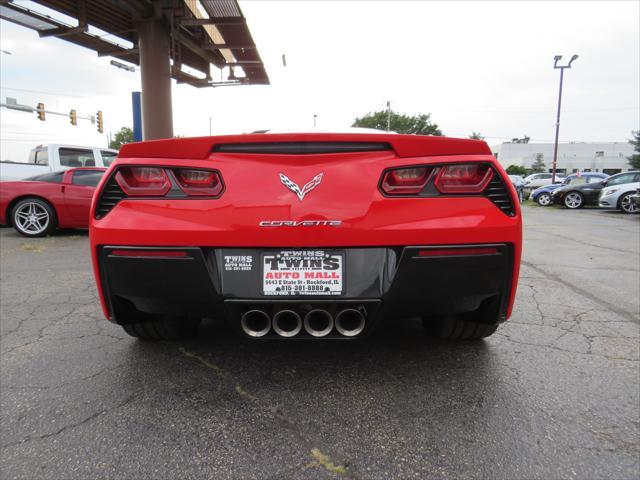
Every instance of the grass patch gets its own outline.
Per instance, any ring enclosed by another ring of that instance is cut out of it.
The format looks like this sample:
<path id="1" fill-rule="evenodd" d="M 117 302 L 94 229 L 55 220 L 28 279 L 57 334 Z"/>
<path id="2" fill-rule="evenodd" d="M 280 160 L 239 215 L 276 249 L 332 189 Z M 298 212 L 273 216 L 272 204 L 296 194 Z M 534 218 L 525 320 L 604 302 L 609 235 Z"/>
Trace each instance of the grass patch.
<path id="1" fill-rule="evenodd" d="M 309 466 L 320 466 L 329 472 L 340 475 L 345 475 L 347 472 L 347 468 L 341 465 L 336 465 L 332 462 L 328 456 L 324 454 L 317 448 L 313 448 L 311 451 L 311 455 L 313 456 L 314 460 Z"/>
<path id="2" fill-rule="evenodd" d="M 41 253 L 43 251 L 43 247 L 41 245 L 33 243 L 23 243 L 20 248 L 22 251 L 29 252 Z"/>

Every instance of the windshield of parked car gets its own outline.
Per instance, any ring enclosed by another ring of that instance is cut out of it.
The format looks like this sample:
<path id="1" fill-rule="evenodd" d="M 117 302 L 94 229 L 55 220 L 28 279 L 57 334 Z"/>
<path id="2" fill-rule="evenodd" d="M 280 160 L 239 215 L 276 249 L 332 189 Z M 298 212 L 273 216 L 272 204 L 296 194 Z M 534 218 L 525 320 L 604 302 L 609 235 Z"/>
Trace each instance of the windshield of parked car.
<path id="1" fill-rule="evenodd" d="M 576 176 L 568 178 L 565 180 L 565 184 L 570 185 L 578 185 L 587 183 L 587 181 L 588 177 L 583 175 L 578 176 L 577 174 Z"/>
<path id="2" fill-rule="evenodd" d="M 30 177 L 23 179 L 26 181 L 38 181 L 56 183 L 61 183 L 65 172 L 63 171 L 59 171 L 50 173 L 41 174 Z"/>

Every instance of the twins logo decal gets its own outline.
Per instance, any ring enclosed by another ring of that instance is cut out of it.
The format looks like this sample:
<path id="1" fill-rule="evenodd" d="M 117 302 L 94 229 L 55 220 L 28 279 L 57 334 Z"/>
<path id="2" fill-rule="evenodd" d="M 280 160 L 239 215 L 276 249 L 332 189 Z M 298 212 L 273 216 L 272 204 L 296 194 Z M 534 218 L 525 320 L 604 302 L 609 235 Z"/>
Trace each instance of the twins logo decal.
<path id="1" fill-rule="evenodd" d="M 302 201 L 306 195 L 320 184 L 324 173 L 320 173 L 313 177 L 314 178 L 304 185 L 302 189 L 294 182 L 282 173 L 279 173 L 280 179 L 283 184 L 298 196 L 299 200 Z"/>

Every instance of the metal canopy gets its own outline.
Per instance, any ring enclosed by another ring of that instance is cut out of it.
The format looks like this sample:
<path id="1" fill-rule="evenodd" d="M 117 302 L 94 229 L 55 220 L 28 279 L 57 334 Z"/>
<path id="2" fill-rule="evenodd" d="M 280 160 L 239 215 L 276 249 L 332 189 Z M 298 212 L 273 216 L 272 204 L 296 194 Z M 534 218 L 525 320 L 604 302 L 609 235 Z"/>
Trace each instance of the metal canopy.
<path id="1" fill-rule="evenodd" d="M 96 51 L 101 56 L 111 56 L 140 66 L 138 34 L 141 24 L 148 20 L 161 21 L 169 37 L 170 75 L 179 82 L 199 87 L 235 84 L 269 84 L 269 79 L 244 17 L 236 0 L 33 0 L 38 4 L 77 20 L 77 24 L 73 25 L 34 11 L 10 0 L 0 0 L 0 18 L 36 30 L 41 37 L 53 36 Z M 211 66 L 219 69 L 230 67 L 227 81 L 221 83 L 212 79 Z M 98 29 L 105 33 L 95 33 L 89 26 Z"/>

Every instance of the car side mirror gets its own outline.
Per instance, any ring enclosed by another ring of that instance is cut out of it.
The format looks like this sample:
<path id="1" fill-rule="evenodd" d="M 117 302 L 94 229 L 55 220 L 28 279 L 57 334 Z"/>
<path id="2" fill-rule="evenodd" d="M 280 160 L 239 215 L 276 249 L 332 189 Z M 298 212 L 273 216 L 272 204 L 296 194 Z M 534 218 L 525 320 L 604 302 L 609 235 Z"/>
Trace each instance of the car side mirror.
<path id="1" fill-rule="evenodd" d="M 607 181 L 605 180 L 603 180 L 599 183 L 604 187 L 608 186 L 607 185 Z"/>

